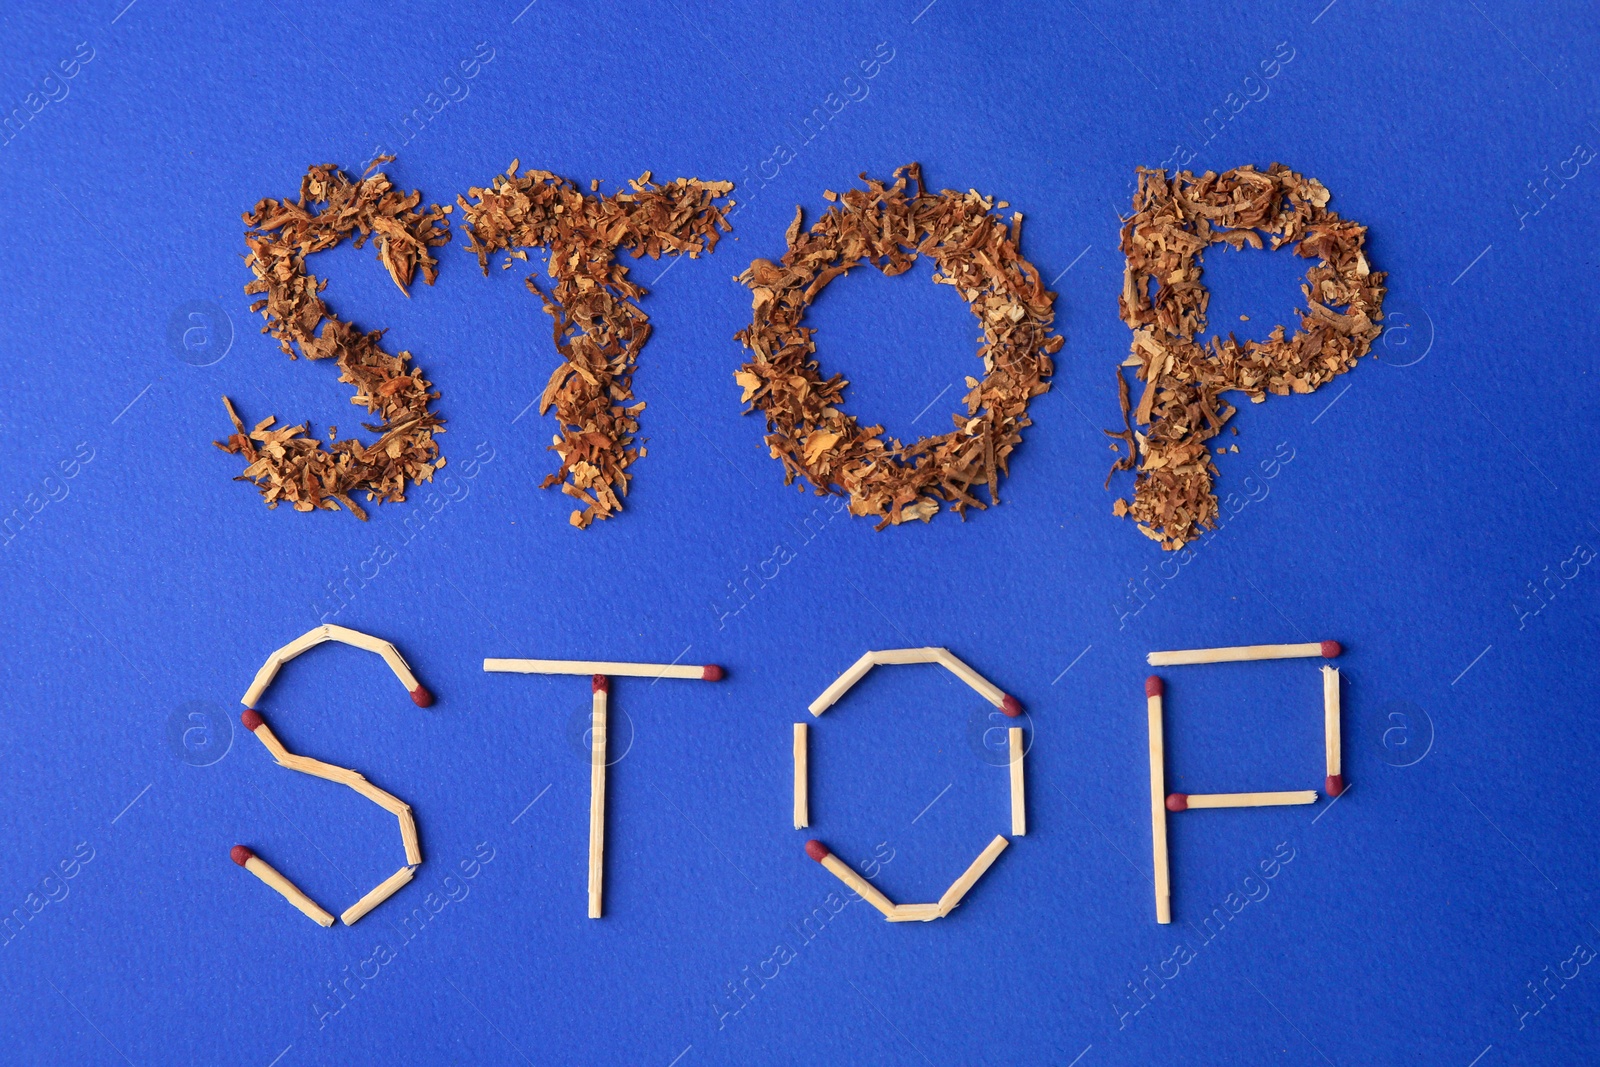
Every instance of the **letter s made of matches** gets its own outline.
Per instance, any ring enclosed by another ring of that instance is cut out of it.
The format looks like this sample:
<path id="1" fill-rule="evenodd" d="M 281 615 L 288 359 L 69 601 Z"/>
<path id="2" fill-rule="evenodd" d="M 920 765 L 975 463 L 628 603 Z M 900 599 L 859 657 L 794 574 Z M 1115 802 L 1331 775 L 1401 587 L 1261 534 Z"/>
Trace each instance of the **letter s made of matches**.
<path id="1" fill-rule="evenodd" d="M 259 701 L 283 664 L 323 642 L 336 641 L 372 652 L 382 657 L 420 707 L 432 705 L 433 696 L 421 685 L 392 643 L 345 627 L 326 625 L 315 628 L 270 655 L 245 695 L 241 721 L 283 767 L 345 785 L 396 817 L 406 860 L 401 867 L 342 913 L 341 920 L 351 926 L 410 881 L 423 860 L 411 806 L 370 782 L 359 772 L 290 752 L 251 705 Z M 234 846 L 231 855 L 234 861 L 284 896 L 293 905 L 322 926 L 331 926 L 334 919 L 289 880 L 243 844 Z"/>

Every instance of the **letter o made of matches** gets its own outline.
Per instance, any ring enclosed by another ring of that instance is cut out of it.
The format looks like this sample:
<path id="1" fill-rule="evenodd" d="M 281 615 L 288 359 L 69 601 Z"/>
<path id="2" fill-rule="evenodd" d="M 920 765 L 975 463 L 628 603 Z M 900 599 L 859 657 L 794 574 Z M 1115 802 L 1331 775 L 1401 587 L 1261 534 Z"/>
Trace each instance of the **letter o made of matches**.
<path id="1" fill-rule="evenodd" d="M 1023 705 L 1013 696 L 1006 693 L 948 650 L 939 646 L 868 651 L 832 682 L 809 706 L 809 712 L 819 717 L 876 666 L 934 664 L 944 667 L 1009 718 L 1020 716 Z M 998 834 L 935 904 L 894 904 L 819 840 L 810 840 L 805 847 L 808 855 L 883 914 L 889 922 L 931 921 L 949 915 L 1010 842 Z M 1025 747 L 1022 727 L 1007 728 L 1011 834 L 1018 837 L 1026 835 L 1025 785 L 1023 767 Z M 794 827 L 798 829 L 809 825 L 807 770 L 807 726 L 802 723 L 794 726 L 795 781 Z"/>

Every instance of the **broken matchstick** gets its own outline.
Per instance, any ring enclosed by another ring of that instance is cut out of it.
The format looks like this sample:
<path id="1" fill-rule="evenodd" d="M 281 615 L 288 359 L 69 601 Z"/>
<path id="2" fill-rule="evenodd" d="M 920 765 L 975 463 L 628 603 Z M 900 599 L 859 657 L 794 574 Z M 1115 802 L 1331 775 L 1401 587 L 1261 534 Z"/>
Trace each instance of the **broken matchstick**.
<path id="1" fill-rule="evenodd" d="M 1171 922 L 1165 798 L 1164 793 L 1164 748 L 1162 720 L 1164 685 L 1160 677 L 1151 675 L 1145 684 L 1149 737 L 1149 758 L 1155 899 L 1158 924 L 1167 924 Z"/>
<path id="2" fill-rule="evenodd" d="M 411 880 L 415 872 L 415 867 L 409 865 L 402 867 L 387 879 L 364 896 L 341 915 L 341 921 L 347 926 L 352 925 L 391 896 Z"/>
<path id="3" fill-rule="evenodd" d="M 1324 666 L 1322 670 L 1324 687 L 1326 773 L 1325 790 L 1330 797 L 1337 797 L 1344 791 L 1345 785 L 1342 775 L 1340 672 L 1332 666 Z"/>
<path id="4" fill-rule="evenodd" d="M 808 724 L 796 722 L 793 726 L 793 821 L 795 829 L 806 828 L 809 824 L 808 797 Z"/>
<path id="5" fill-rule="evenodd" d="M 888 918 L 892 918 L 896 905 L 835 855 L 819 840 L 810 840 L 805 847 L 807 855 L 821 864 L 847 886 Z"/>
<path id="6" fill-rule="evenodd" d="M 1315 790 L 1295 791 L 1229 793 L 1217 794 L 1194 794 L 1172 793 L 1167 796 L 1165 802 L 1166 810 L 1176 812 L 1192 809 L 1204 809 L 1299 805 L 1315 803 L 1319 797 Z"/>
<path id="7" fill-rule="evenodd" d="M 271 865 L 254 854 L 252 850 L 242 845 L 234 845 L 230 853 L 233 862 L 244 868 L 279 893 L 295 907 L 322 927 L 330 927 L 334 922 L 334 917 L 323 909 Z"/>
<path id="8" fill-rule="evenodd" d="M 1024 836 L 1026 832 L 1025 798 L 1023 764 L 1024 752 L 1022 727 L 1013 727 L 1008 730 L 1009 742 L 1011 814 L 1013 836 Z"/>
<path id="9" fill-rule="evenodd" d="M 953 910 L 993 863 L 998 856 L 1010 843 L 1003 835 L 997 835 L 959 878 L 950 887 L 941 897 L 937 906 L 941 917 L 947 916 Z"/>

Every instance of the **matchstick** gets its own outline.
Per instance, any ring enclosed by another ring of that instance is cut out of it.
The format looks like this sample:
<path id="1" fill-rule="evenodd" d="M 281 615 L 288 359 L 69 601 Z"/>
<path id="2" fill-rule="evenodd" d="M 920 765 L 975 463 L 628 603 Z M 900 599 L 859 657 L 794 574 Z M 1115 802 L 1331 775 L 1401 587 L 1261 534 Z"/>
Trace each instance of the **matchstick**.
<path id="1" fill-rule="evenodd" d="M 289 752 L 276 737 L 259 714 L 250 708 L 241 714 L 241 720 L 272 754 L 279 764 L 289 769 L 346 785 L 386 809 L 396 814 L 409 807 L 402 801 L 366 780 L 360 772 Z"/>
<path id="2" fill-rule="evenodd" d="M 255 676 L 249 688 L 241 699 L 241 703 L 248 707 L 258 702 L 261 696 L 275 678 L 284 661 L 275 654 L 267 659 Z"/>
<path id="3" fill-rule="evenodd" d="M 1007 694 L 994 685 L 960 659 L 946 649 L 939 649 L 938 661 L 987 700 L 1010 717 L 1021 715 L 1022 707 L 1016 697 Z"/>
<path id="4" fill-rule="evenodd" d="M 278 892 L 295 907 L 322 927 L 331 927 L 335 918 L 322 908 L 273 867 L 258 857 L 246 846 L 234 845 L 230 853 L 232 860 Z"/>
<path id="5" fill-rule="evenodd" d="M 1326 767 L 1325 791 L 1331 797 L 1337 797 L 1344 791 L 1345 785 L 1342 774 L 1340 673 L 1336 668 L 1325 665 L 1322 669 L 1324 698 Z"/>
<path id="6" fill-rule="evenodd" d="M 592 675 L 620 676 L 718 681 L 725 677 L 725 669 L 716 665 L 693 665 L 659 664 L 603 661 L 579 661 L 528 659 L 486 658 L 483 662 L 484 672 Z"/>
<path id="7" fill-rule="evenodd" d="M 605 776 L 607 753 L 607 714 L 608 680 L 603 674 L 595 674 L 592 679 L 592 707 L 591 792 L 588 893 L 588 917 L 595 919 L 602 917 L 602 896 L 605 794 Z"/>
<path id="8" fill-rule="evenodd" d="M 1011 815 L 1013 836 L 1024 836 L 1026 832 L 1025 798 L 1023 762 L 1024 755 L 1023 744 L 1023 730 L 1019 727 L 1013 727 L 1008 730 L 1009 740 Z"/>
<path id="9" fill-rule="evenodd" d="M 313 647 L 330 640 L 330 626 L 322 625 L 314 628 L 275 651 L 272 657 L 278 660 L 281 664 L 286 663 Z"/>
<path id="10" fill-rule="evenodd" d="M 941 917 L 946 916 L 957 906 L 972 887 L 983 875 L 1009 843 L 1004 836 L 998 834 L 968 868 L 941 897 L 937 906 Z"/>
<path id="11" fill-rule="evenodd" d="M 411 880 L 415 872 L 414 866 L 404 866 L 364 896 L 341 915 L 341 920 L 346 926 L 350 926 L 391 896 Z"/>
<path id="12" fill-rule="evenodd" d="M 396 813 L 400 828 L 407 865 L 413 867 L 419 866 L 422 862 L 422 856 L 413 814 L 409 806 L 405 806 L 403 810 Z"/>
<path id="13" fill-rule="evenodd" d="M 1312 657 L 1335 658 L 1342 653 L 1340 642 L 1328 640 L 1319 642 L 1247 646 L 1155 652 L 1147 653 L 1147 662 L 1152 666 L 1165 666 Z"/>
<path id="14" fill-rule="evenodd" d="M 1171 923 L 1165 798 L 1164 787 L 1164 746 L 1162 721 L 1164 684 L 1160 677 L 1152 675 L 1146 680 L 1147 709 L 1149 737 L 1149 759 L 1155 901 L 1158 925 Z"/>
<path id="15" fill-rule="evenodd" d="M 795 723 L 793 727 L 793 749 L 794 773 L 793 784 L 793 822 L 796 829 L 804 828 L 809 825 L 808 802 L 808 726 L 804 723 Z"/>
<path id="16" fill-rule="evenodd" d="M 889 922 L 931 921 L 943 917 L 937 903 L 930 904 L 909 904 L 895 905 L 891 914 L 886 917 Z"/>
<path id="17" fill-rule="evenodd" d="M 868 651 L 832 683 L 807 708 L 814 717 L 819 716 L 830 707 L 850 688 L 871 670 L 875 663 L 877 653 Z"/>
<path id="18" fill-rule="evenodd" d="M 874 665 L 898 665 L 932 663 L 939 662 L 941 654 L 946 651 L 941 648 L 927 647 L 876 651 L 871 653 Z"/>
<path id="19" fill-rule="evenodd" d="M 431 693 L 423 687 L 397 649 L 391 642 L 348 628 L 330 624 L 325 627 L 331 640 L 336 640 L 378 654 L 410 693 L 414 702 L 421 707 L 431 706 L 434 699 Z"/>
<path id="20" fill-rule="evenodd" d="M 842 882 L 888 918 L 892 918 L 896 905 L 835 855 L 820 841 L 813 840 L 806 843 L 806 854 L 820 863 Z"/>
<path id="21" fill-rule="evenodd" d="M 257 737 L 280 764 L 285 762 L 291 755 L 265 723 L 261 716 L 253 708 L 247 708 L 241 714 L 241 723 Z"/>
<path id="22" fill-rule="evenodd" d="M 1206 794 L 1171 793 L 1166 797 L 1165 806 L 1168 811 L 1179 812 L 1190 809 L 1229 808 L 1299 805 L 1315 803 L 1319 797 L 1315 790 L 1296 791 Z"/>

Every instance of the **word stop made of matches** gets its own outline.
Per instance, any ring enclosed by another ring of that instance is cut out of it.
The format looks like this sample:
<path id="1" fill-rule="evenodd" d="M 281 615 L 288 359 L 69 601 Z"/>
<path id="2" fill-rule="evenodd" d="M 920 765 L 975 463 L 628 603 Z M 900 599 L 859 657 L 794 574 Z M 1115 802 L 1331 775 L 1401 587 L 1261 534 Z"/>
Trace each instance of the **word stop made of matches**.
<path id="1" fill-rule="evenodd" d="M 257 707 L 282 666 L 322 643 L 335 642 L 380 655 L 419 707 L 431 707 L 433 698 L 391 642 L 344 627 L 323 624 L 271 653 L 244 695 L 242 721 L 281 766 L 347 786 L 397 818 L 405 863 L 338 916 L 349 926 L 406 886 L 423 861 L 412 807 L 356 771 L 293 752 L 272 732 Z M 604 858 L 609 705 L 614 678 L 719 682 L 726 676 L 721 666 L 578 660 L 484 658 L 485 672 L 587 676 L 591 685 L 590 756 L 590 812 L 586 914 L 595 920 L 604 916 Z M 1007 771 L 1009 834 L 996 834 L 935 902 L 895 903 L 820 840 L 808 840 L 804 852 L 891 922 L 928 922 L 949 916 L 1015 838 L 1027 835 L 1024 756 L 1031 744 L 1031 732 L 1018 725 L 1007 727 Z M 1167 835 L 1168 814 L 1191 810 L 1313 804 L 1319 797 L 1315 789 L 1189 794 L 1165 791 L 1164 721 L 1165 682 L 1155 674 L 1145 681 L 1156 922 L 1172 922 Z M 944 647 L 869 650 L 825 688 L 807 709 L 819 718 L 870 671 L 879 666 L 930 665 L 942 667 L 1012 720 L 1022 717 L 1022 703 Z M 1343 652 L 1339 642 L 1331 641 L 1151 652 L 1147 657 L 1150 666 L 1166 667 L 1297 658 L 1336 658 Z M 1328 797 L 1342 796 L 1340 673 L 1327 664 L 1322 669 L 1326 776 L 1322 786 Z M 321 926 L 332 927 L 336 918 L 247 845 L 233 846 L 231 858 Z M 810 828 L 809 723 L 797 722 L 792 727 L 792 820 L 795 830 Z"/>

